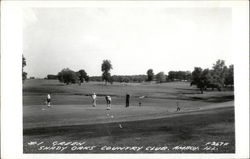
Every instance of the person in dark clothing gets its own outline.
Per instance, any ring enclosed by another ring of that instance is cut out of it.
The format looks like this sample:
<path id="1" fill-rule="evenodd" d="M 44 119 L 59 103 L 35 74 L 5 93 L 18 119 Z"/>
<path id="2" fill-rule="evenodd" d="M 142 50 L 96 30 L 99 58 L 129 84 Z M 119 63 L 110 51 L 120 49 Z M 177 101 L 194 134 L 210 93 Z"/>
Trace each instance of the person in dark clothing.
<path id="1" fill-rule="evenodd" d="M 177 102 L 177 111 L 180 111 L 179 102 Z"/>
<path id="2" fill-rule="evenodd" d="M 129 106 L 130 95 L 128 94 L 126 94 L 126 107 L 130 107 Z"/>
<path id="3" fill-rule="evenodd" d="M 142 106 L 142 100 L 146 97 L 144 96 L 140 96 L 139 99 L 139 106 Z"/>
<path id="4" fill-rule="evenodd" d="M 107 103 L 107 110 L 110 110 L 111 108 L 111 97 L 110 96 L 106 96 L 105 98 Z"/>

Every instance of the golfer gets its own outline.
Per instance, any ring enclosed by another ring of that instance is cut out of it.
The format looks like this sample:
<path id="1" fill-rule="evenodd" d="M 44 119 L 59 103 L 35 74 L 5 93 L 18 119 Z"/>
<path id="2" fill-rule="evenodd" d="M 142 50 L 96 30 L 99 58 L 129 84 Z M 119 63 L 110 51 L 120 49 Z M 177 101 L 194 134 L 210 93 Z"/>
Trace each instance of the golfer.
<path id="1" fill-rule="evenodd" d="M 139 101 L 139 106 L 141 106 L 141 101 Z"/>
<path id="2" fill-rule="evenodd" d="M 96 99 L 97 97 L 95 93 L 93 93 L 91 97 L 92 97 L 92 106 L 95 107 L 96 105 Z"/>
<path id="3" fill-rule="evenodd" d="M 50 92 L 47 96 L 47 106 L 50 107 L 51 101 L 51 99 Z"/>
<path id="4" fill-rule="evenodd" d="M 177 102 L 177 111 L 180 111 L 179 102 Z"/>
<path id="5" fill-rule="evenodd" d="M 142 104 L 142 99 L 146 97 L 145 96 L 141 96 L 140 98 L 139 96 L 139 106 L 143 105 Z"/>
<path id="6" fill-rule="evenodd" d="M 105 98 L 107 103 L 107 110 L 110 110 L 111 108 L 111 97 L 110 96 L 106 96 Z"/>
<path id="7" fill-rule="evenodd" d="M 130 107 L 129 106 L 130 95 L 128 94 L 126 94 L 126 107 Z"/>

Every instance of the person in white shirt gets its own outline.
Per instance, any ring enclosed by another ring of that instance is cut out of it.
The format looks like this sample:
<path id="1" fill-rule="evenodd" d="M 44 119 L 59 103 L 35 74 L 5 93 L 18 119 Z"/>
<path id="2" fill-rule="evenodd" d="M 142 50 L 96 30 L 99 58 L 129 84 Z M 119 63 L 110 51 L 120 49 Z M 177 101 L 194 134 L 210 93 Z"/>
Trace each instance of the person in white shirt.
<path id="1" fill-rule="evenodd" d="M 95 107 L 96 105 L 96 99 L 97 97 L 95 93 L 93 93 L 92 97 L 91 95 L 92 99 L 92 106 Z"/>
<path id="2" fill-rule="evenodd" d="M 47 96 L 47 106 L 50 107 L 51 105 L 50 106 L 51 102 L 51 97 L 49 93 Z"/>

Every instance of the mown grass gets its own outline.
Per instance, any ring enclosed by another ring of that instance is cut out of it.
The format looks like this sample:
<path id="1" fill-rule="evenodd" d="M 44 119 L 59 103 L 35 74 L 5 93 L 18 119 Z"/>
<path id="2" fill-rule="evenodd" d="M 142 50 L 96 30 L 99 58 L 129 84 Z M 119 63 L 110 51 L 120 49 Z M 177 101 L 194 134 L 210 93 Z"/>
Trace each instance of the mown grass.
<path id="1" fill-rule="evenodd" d="M 208 91 L 202 94 L 194 87 L 190 87 L 189 83 L 183 82 L 178 82 L 158 84 L 143 83 L 141 84 L 124 84 L 116 83 L 106 86 L 102 83 L 94 82 L 85 83 L 80 86 L 76 84 L 72 85 L 64 85 L 55 80 L 26 80 L 23 86 L 23 97 L 24 115 L 23 119 L 24 123 L 24 153 L 59 153 L 59 151 L 38 151 L 36 147 L 29 146 L 28 143 L 32 141 L 43 141 L 46 145 L 50 145 L 54 141 L 75 141 L 79 142 L 84 141 L 89 145 L 95 145 L 100 148 L 104 145 L 115 146 L 169 146 L 171 150 L 161 151 L 148 151 L 142 150 L 137 152 L 131 151 L 101 151 L 97 149 L 90 151 L 71 151 L 69 148 L 61 153 L 202 153 L 235 153 L 234 107 L 217 108 L 206 110 L 199 110 L 201 108 L 215 104 L 224 102 L 234 100 L 234 91 L 224 91 L 220 92 L 214 91 Z M 132 121 L 123 120 L 106 123 L 100 122 L 102 115 L 106 116 L 104 95 L 112 95 L 112 105 L 120 108 L 112 110 L 118 118 L 129 118 L 131 115 L 136 118 Z M 189 113 L 184 113 L 177 116 L 157 118 L 158 114 L 164 111 L 171 113 L 176 107 L 177 100 L 183 111 L 191 109 L 197 110 Z M 202 149 L 206 143 L 211 141 L 224 142 L 228 142 L 229 146 L 221 147 L 215 151 L 206 151 Z M 44 103 L 47 93 L 52 93 L 52 104 L 55 108 L 44 112 L 40 109 L 45 107 Z M 190 145 L 202 147 L 197 151 L 183 151 L 171 149 L 173 147 L 179 145 Z M 88 110 L 91 106 L 91 99 L 88 95 L 94 92 L 97 94 L 97 110 Z M 125 112 L 122 111 L 125 106 L 125 93 L 131 94 L 130 108 Z M 139 96 L 146 96 L 142 101 L 143 110 L 138 109 Z M 152 118 L 146 120 L 145 116 L 150 116 Z M 93 120 L 93 122 L 85 123 L 83 122 Z M 122 128 L 118 125 L 121 124 Z"/>
<path id="2" fill-rule="evenodd" d="M 116 83 L 107 86 L 100 82 L 93 82 L 85 83 L 80 86 L 77 84 L 67 85 L 60 83 L 56 80 L 40 80 L 37 79 L 33 80 L 29 80 L 25 81 L 23 88 L 23 104 L 26 105 L 39 105 L 44 102 L 47 93 L 52 93 L 52 101 L 55 97 L 54 104 L 85 104 L 89 103 L 90 99 L 88 96 L 94 92 L 95 92 L 100 99 L 103 99 L 104 96 L 109 95 L 113 98 L 120 99 L 120 102 L 124 102 L 125 95 L 128 93 L 132 96 L 130 97 L 136 99 L 138 103 L 138 97 L 145 96 L 145 99 L 151 99 L 146 102 L 147 103 L 151 100 L 157 101 L 158 100 L 178 100 L 186 102 L 189 101 L 207 102 L 216 103 L 221 102 L 230 101 L 234 99 L 234 91 L 224 91 L 220 92 L 216 91 L 210 91 L 200 94 L 199 90 L 194 87 L 190 87 L 190 84 L 187 82 L 174 82 L 158 84 L 142 83 L 130 83 L 126 84 Z M 75 100 L 69 100 L 75 98 Z"/>
<path id="3" fill-rule="evenodd" d="M 29 153 L 33 152 L 46 153 L 51 151 L 38 151 L 37 148 L 31 149 L 26 143 L 30 141 L 43 141 L 49 145 L 54 141 L 70 141 L 85 142 L 89 145 L 96 145 L 97 147 L 101 147 L 105 145 L 112 146 L 159 146 L 157 147 L 166 146 L 172 148 L 179 145 L 182 146 L 199 146 L 200 150 L 194 152 L 199 152 L 210 153 L 214 152 L 219 153 L 234 153 L 235 149 L 234 132 L 234 108 L 225 108 L 223 109 L 219 109 L 207 111 L 197 114 L 190 114 L 174 117 L 140 121 L 136 121 L 116 123 L 98 124 L 84 125 L 68 126 L 52 127 L 28 129 L 24 130 L 24 152 Z M 216 151 L 208 151 L 202 150 L 207 142 L 214 142 L 212 141 L 221 142 L 227 142 L 230 144 L 225 147 L 221 147 Z M 192 151 L 170 150 L 166 151 L 138 151 L 137 153 L 195 153 Z M 104 152 L 97 149 L 93 151 L 74 151 L 73 153 L 93 153 Z M 130 151 L 105 151 L 105 153 L 135 153 Z M 68 150 L 61 153 L 71 153 L 73 151 Z M 119 128 L 118 124 L 121 124 L 123 128 Z M 59 151 L 52 151 L 51 153 L 56 153 Z"/>

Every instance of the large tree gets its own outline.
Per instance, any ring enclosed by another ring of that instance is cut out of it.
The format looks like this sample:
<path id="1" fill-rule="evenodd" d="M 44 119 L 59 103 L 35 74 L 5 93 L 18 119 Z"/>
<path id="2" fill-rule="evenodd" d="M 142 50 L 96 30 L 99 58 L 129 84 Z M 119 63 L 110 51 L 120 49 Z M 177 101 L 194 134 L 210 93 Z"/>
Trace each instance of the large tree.
<path id="1" fill-rule="evenodd" d="M 225 79 L 227 71 L 227 66 L 226 68 L 225 61 L 223 60 L 217 60 L 215 64 L 214 63 L 213 68 L 211 72 L 212 76 L 212 83 L 216 84 L 218 87 L 223 88 L 225 83 Z"/>
<path id="2" fill-rule="evenodd" d="M 84 81 L 88 82 L 89 81 L 89 77 L 84 69 L 82 69 L 78 71 L 78 74 L 80 82 L 83 83 Z"/>
<path id="3" fill-rule="evenodd" d="M 200 83 L 202 88 L 206 90 L 207 88 L 211 86 L 212 76 L 211 75 L 211 71 L 208 69 L 204 69 L 201 74 L 200 81 L 201 79 L 202 83 Z"/>
<path id="4" fill-rule="evenodd" d="M 176 72 L 174 71 L 169 71 L 168 74 L 168 80 L 173 81 L 176 79 Z"/>
<path id="5" fill-rule="evenodd" d="M 156 74 L 156 81 L 160 83 L 164 82 L 165 80 L 166 82 L 166 77 L 164 73 L 165 72 L 158 72 L 160 73 Z"/>
<path id="6" fill-rule="evenodd" d="M 26 65 L 26 60 L 24 56 L 22 54 L 22 79 L 23 81 L 27 78 L 27 74 L 28 73 L 24 72 L 24 68 Z"/>
<path id="7" fill-rule="evenodd" d="M 203 95 L 204 85 L 205 87 L 204 83 L 205 84 L 204 78 L 201 78 L 205 75 L 203 75 L 203 71 L 202 68 L 198 67 L 195 67 L 193 72 L 192 73 L 192 80 L 191 85 L 196 85 L 197 87 L 197 89 L 198 87 Z"/>
<path id="8" fill-rule="evenodd" d="M 192 73 L 191 77 L 192 75 L 192 83 L 193 85 L 197 85 L 199 82 L 201 78 L 202 72 L 203 71 L 202 68 L 198 67 L 195 67 L 193 72 Z"/>
<path id="9" fill-rule="evenodd" d="M 219 91 L 226 85 L 233 85 L 233 65 L 230 65 L 228 69 L 226 65 L 224 60 L 217 60 L 215 64 L 213 66 L 211 70 L 207 69 L 202 70 L 200 67 L 195 67 L 194 71 L 192 73 L 192 80 L 191 85 L 193 84 L 200 88 L 201 92 L 202 93 L 203 93 L 203 89 L 210 88 L 215 89 L 213 88 L 217 88 Z"/>
<path id="10" fill-rule="evenodd" d="M 147 81 L 152 81 L 154 77 L 153 69 L 149 69 L 147 72 L 147 77 L 148 75 Z"/>
<path id="11" fill-rule="evenodd" d="M 111 78 L 111 75 L 110 70 L 113 69 L 112 65 L 110 60 L 103 60 L 102 67 L 101 65 L 101 70 L 103 73 L 102 74 L 102 78 L 105 82 L 106 86 L 108 81 L 109 82 Z"/>
<path id="12" fill-rule="evenodd" d="M 202 72 L 201 78 L 203 79 L 206 85 L 210 83 L 211 83 L 212 78 L 211 75 L 211 71 L 207 68 L 208 69 L 204 69 Z"/>
<path id="13" fill-rule="evenodd" d="M 76 73 L 76 72 L 73 71 L 68 68 L 64 68 L 61 72 L 58 73 L 58 77 L 59 81 L 67 84 L 67 85 L 71 83 L 77 83 L 78 81 L 78 77 Z"/>
<path id="14" fill-rule="evenodd" d="M 226 76 L 225 79 L 225 85 L 228 85 L 226 86 L 230 85 L 231 87 L 232 88 L 233 88 L 234 82 L 234 65 L 230 65 L 228 69 L 227 70 Z"/>

